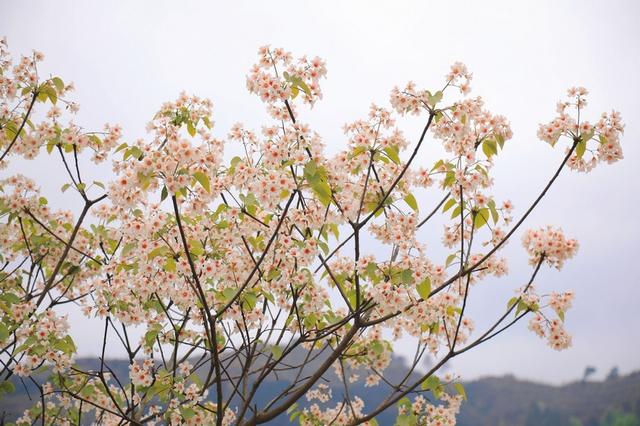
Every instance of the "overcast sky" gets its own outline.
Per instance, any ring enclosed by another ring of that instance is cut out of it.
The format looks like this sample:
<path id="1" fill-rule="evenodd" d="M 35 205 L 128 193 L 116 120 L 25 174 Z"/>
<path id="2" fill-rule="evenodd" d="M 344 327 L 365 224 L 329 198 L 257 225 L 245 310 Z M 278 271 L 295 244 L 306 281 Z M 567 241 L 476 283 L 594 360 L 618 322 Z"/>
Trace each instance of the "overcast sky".
<path id="1" fill-rule="evenodd" d="M 255 61 L 257 48 L 265 44 L 326 59 L 329 78 L 322 83 L 325 98 L 311 110 L 301 110 L 301 120 L 310 123 L 323 137 L 330 153 L 338 151 L 345 142 L 341 125 L 365 115 L 372 101 L 387 107 L 390 88 L 412 80 L 424 87 L 439 87 L 451 63 L 462 60 L 474 74 L 471 94 L 483 96 L 490 111 L 508 116 L 515 134 L 500 156 L 494 169 L 496 197 L 512 199 L 519 217 L 559 165 L 563 152 L 536 139 L 537 125 L 554 117 L 556 103 L 570 86 L 583 85 L 591 91 L 586 116 L 594 122 L 603 110 L 619 109 L 627 125 L 623 145 L 625 160 L 611 166 L 601 165 L 588 175 L 565 171 L 527 223 L 527 228 L 552 223 L 580 241 L 580 252 L 561 272 L 543 268 L 536 285 L 543 290 L 574 288 L 578 296 L 566 322 L 573 335 L 573 348 L 559 353 L 550 349 L 522 325 L 452 362 L 452 369 L 467 378 L 503 373 L 559 383 L 580 377 L 586 365 L 598 367 L 600 377 L 615 365 L 625 372 L 640 369 L 640 291 L 636 261 L 640 230 L 637 217 L 640 204 L 639 137 L 640 3 L 633 1 L 432 2 L 428 1 L 252 1 L 54 1 L 3 0 L 0 6 L 0 36 L 6 35 L 14 55 L 36 48 L 47 55 L 42 70 L 76 83 L 74 98 L 82 105 L 77 121 L 87 129 L 100 129 L 104 122 L 122 124 L 127 142 L 144 136 L 144 127 L 162 102 L 174 99 L 182 90 L 213 99 L 216 133 L 222 138 L 238 120 L 258 130 L 266 121 L 261 102 L 245 90 L 245 75 Z M 528 277 L 530 270 L 518 237 L 504 251 L 510 258 L 510 277 L 484 283 L 474 295 L 469 309 L 479 326 L 489 321 Z M 60 168 L 47 165 L 47 157 L 18 166 L 20 172 L 40 179 L 47 174 L 43 189 L 53 195 L 63 182 Z M 92 354 L 98 349 L 92 327 L 74 317 L 73 327 L 82 355 Z M 416 119 L 402 119 L 397 123 L 414 141 L 423 125 Z M 436 226 L 424 233 L 425 241 L 439 241 L 442 229 Z M 429 145 L 419 161 L 433 164 Z M 108 171 L 96 169 L 94 173 L 105 178 Z"/>

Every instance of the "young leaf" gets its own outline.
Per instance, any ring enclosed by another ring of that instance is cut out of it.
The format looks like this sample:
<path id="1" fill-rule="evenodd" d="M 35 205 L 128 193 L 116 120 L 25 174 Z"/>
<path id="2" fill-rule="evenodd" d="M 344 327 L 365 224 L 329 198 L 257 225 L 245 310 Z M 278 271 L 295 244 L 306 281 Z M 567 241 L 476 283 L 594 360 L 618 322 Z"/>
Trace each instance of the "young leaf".
<path id="1" fill-rule="evenodd" d="M 431 375 L 426 379 L 422 382 L 421 387 L 422 390 L 432 390 L 439 387 L 441 384 L 440 379 L 436 376 L 435 375 Z"/>
<path id="2" fill-rule="evenodd" d="M 474 228 L 479 229 L 487 223 L 487 221 L 489 214 L 489 209 L 485 208 L 484 208 L 476 212 L 476 213 L 474 217 Z"/>
<path id="3" fill-rule="evenodd" d="M 429 277 L 426 277 L 421 283 L 416 286 L 417 291 L 420 296 L 423 300 L 427 300 L 431 292 L 431 281 Z"/>
<path id="4" fill-rule="evenodd" d="M 64 84 L 62 79 L 58 77 L 54 77 L 51 79 L 54 85 L 58 92 L 64 90 Z"/>
<path id="5" fill-rule="evenodd" d="M 444 213 L 457 203 L 457 200 L 452 198 L 448 200 L 446 200 L 448 201 L 444 204 L 442 212 Z"/>
<path id="6" fill-rule="evenodd" d="M 467 395 L 464 386 L 463 387 L 462 383 L 456 383 L 455 382 L 454 387 L 458 393 L 459 394 L 465 399 L 463 400 L 467 400 Z"/>
<path id="7" fill-rule="evenodd" d="M 191 121 L 188 121 L 187 124 L 187 129 L 190 136 L 194 137 L 196 133 L 196 129 L 194 125 Z"/>
<path id="8" fill-rule="evenodd" d="M 414 194 L 408 194 L 404 197 L 404 201 L 416 212 L 418 212 L 418 206 L 416 198 L 412 195 Z"/>
<path id="9" fill-rule="evenodd" d="M 193 176 L 197 181 L 207 192 L 208 193 L 210 193 L 210 184 L 209 177 L 204 173 L 200 171 L 196 171 Z"/>
<path id="10" fill-rule="evenodd" d="M 172 258 L 174 257 L 168 257 L 166 261 L 165 262 L 163 269 L 168 272 L 176 272 L 177 268 L 177 266 L 176 261 Z"/>
<path id="11" fill-rule="evenodd" d="M 331 201 L 331 188 L 326 182 L 322 181 L 315 182 L 317 183 L 312 184 L 312 188 L 319 200 L 324 206 L 328 206 Z"/>
<path id="12" fill-rule="evenodd" d="M 275 360 L 279 360 L 282 356 L 283 352 L 283 350 L 280 346 L 274 345 L 272 346 L 271 347 L 271 351 L 275 359 Z"/>
<path id="13" fill-rule="evenodd" d="M 391 146 L 384 148 L 384 151 L 387 155 L 394 163 L 399 164 L 400 164 L 399 152 L 397 147 L 395 146 Z"/>
<path id="14" fill-rule="evenodd" d="M 497 149 L 496 142 L 492 140 L 485 140 L 482 144 L 482 149 L 484 154 L 489 158 L 493 155 L 497 155 Z"/>
<path id="15" fill-rule="evenodd" d="M 581 140 L 576 146 L 575 153 L 576 151 L 576 155 L 578 158 L 582 158 L 586 150 L 586 146 L 587 142 L 586 140 Z"/>

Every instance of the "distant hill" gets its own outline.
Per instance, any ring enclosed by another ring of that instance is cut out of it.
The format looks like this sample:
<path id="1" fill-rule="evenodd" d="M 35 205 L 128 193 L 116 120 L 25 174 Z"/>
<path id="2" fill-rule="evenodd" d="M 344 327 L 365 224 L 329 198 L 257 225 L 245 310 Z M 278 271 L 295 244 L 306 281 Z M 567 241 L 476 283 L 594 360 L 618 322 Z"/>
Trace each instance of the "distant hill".
<path id="1" fill-rule="evenodd" d="M 493 378 L 486 378 L 470 382 L 465 385 L 469 400 L 464 404 L 458 419 L 460 426 L 532 426 L 536 425 L 555 426 L 596 426 L 614 424 L 618 426 L 640 426 L 640 371 L 631 374 L 604 381 L 575 382 L 561 386 L 554 386 L 516 379 L 512 376 Z M 636 418 L 635 423 L 629 420 L 622 424 L 623 412 L 627 419 Z M 617 420 L 610 420 L 615 417 L 618 412 Z"/>
<path id="2" fill-rule="evenodd" d="M 486 378 L 464 383 L 469 400 L 463 404 L 458 420 L 458 426 L 640 426 L 640 372 L 603 381 L 580 381 L 561 386 L 556 386 L 520 380 L 512 376 Z M 37 396 L 35 388 L 26 381 L 24 386 L 19 380 L 15 380 L 16 392 L 0 400 L 0 420 L 4 411 L 6 421 L 13 421 L 32 403 L 29 399 L 28 391 L 32 398 Z M 367 408 L 376 406 L 386 394 L 388 389 L 383 385 L 374 391 L 370 388 L 354 387 L 351 393 L 361 396 Z M 396 413 L 395 407 L 376 417 L 381 426 L 393 425 Z M 398 357 L 388 371 L 390 378 L 400 377 L 404 369 L 404 360 Z M 111 360 L 109 364 L 116 374 L 126 376 L 128 369 L 127 361 Z M 98 368 L 98 360 L 85 358 L 76 361 L 83 368 Z M 289 383 L 286 377 L 280 377 L 265 387 L 271 391 Z M 256 396 L 257 405 L 269 402 L 271 392 L 264 391 Z M 283 415 L 274 420 L 271 425 L 289 425 L 287 417 Z M 337 384 L 333 391 L 334 396 L 342 395 L 342 388 Z M 333 382 L 336 377 L 326 377 Z"/>

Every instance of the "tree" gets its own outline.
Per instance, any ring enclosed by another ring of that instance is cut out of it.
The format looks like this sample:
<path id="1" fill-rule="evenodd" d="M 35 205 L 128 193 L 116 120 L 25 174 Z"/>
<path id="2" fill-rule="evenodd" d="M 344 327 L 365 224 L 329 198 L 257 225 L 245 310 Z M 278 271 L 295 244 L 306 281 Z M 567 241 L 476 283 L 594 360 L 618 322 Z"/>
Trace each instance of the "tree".
<path id="1" fill-rule="evenodd" d="M 585 381 L 591 376 L 597 372 L 596 368 L 592 366 L 586 366 L 583 375 L 583 381 Z"/>
<path id="2" fill-rule="evenodd" d="M 637 416 L 632 413 L 625 413 L 621 411 L 617 410 L 611 410 L 606 413 L 601 422 L 600 421 L 601 426 L 636 426 L 640 425 L 640 421 Z"/>
<path id="3" fill-rule="evenodd" d="M 559 351 L 572 343 L 562 323 L 574 296 L 571 291 L 538 294 L 533 282 L 544 264 L 559 269 L 577 251 L 577 242 L 550 225 L 524 232 L 523 241 L 533 273 L 488 329 L 476 332 L 466 310 L 471 291 L 483 278 L 507 274 L 507 260 L 499 256 L 501 248 L 521 227 L 566 166 L 581 171 L 622 159 L 619 139 L 623 129 L 618 112 L 605 113 L 594 124 L 584 120 L 587 90 L 572 87 L 553 121 L 540 126 L 539 137 L 546 142 L 565 146 L 565 154 L 545 187 L 517 220 L 512 220 L 512 203 L 491 196 L 491 166 L 513 135 L 507 119 L 484 110 L 482 98 L 466 98 L 472 76 L 464 65 L 455 63 L 438 91 L 419 90 L 412 82 L 391 92 L 392 111 L 373 105 L 367 118 L 345 125 L 347 148 L 331 159 L 324 155 L 321 137 L 301 121 L 300 104 L 312 105 L 322 97 L 320 84 L 327 71 L 322 59 L 297 58 L 281 49 L 260 48 L 258 61 L 247 77 L 247 88 L 263 100 L 273 120 L 257 134 L 238 123 L 224 140 L 214 137 L 211 101 L 186 95 L 164 104 L 148 126 L 150 138 L 122 144 L 120 127 L 106 126 L 104 132 L 88 132 L 65 119 L 78 108 L 67 97 L 72 88 L 57 77 L 44 78 L 37 73 L 38 52 L 13 64 L 4 41 L 2 47 L 0 164 L 5 168 L 12 157 L 57 156 L 69 178 L 61 191 L 74 191 L 84 204 L 79 214 L 51 208 L 33 180 L 19 174 L 2 180 L 0 238 L 2 250 L 0 334 L 3 361 L 0 382 L 4 391 L 11 391 L 14 376 L 36 383 L 42 397 L 17 423 L 77 424 L 89 418 L 103 424 L 263 424 L 285 415 L 303 425 L 338 424 L 376 424 L 376 415 L 397 405 L 399 425 L 452 424 L 466 394 L 457 377 L 440 372 L 448 361 L 491 339 L 529 316 L 529 328 Z M 58 308 L 70 304 L 103 322 L 99 369 L 84 369 L 72 363 L 76 345 Z M 392 383 L 385 375 L 397 338 L 404 333 L 415 338 L 415 358 L 406 372 Z M 446 259 L 430 259 L 418 233 L 440 214 L 447 218 L 443 241 L 451 253 Z M 427 169 L 414 167 L 427 135 L 443 144 L 446 154 Z M 128 378 L 110 369 L 108 336 L 116 336 L 131 363 Z M 96 162 L 113 161 L 114 177 L 109 183 L 86 181 L 88 155 Z M 407 114 L 417 114 L 425 124 L 414 143 L 395 127 L 395 120 Z M 374 407 L 367 407 L 353 390 L 365 386 L 385 390 L 384 400 Z M 437 205 L 420 204 L 428 187 L 441 194 Z M 390 251 L 386 258 L 369 250 L 373 239 Z M 33 375 L 44 368 L 52 372 L 48 383 L 38 383 Z M 429 355 L 435 360 L 428 372 L 416 369 Z M 146 328 L 139 342 L 131 337 L 131 327 Z M 227 144 L 239 154 L 227 161 L 223 151 Z M 35 124 L 34 108 L 41 104 L 47 108 Z M 270 393 L 268 402 L 256 397 L 266 387 Z"/>
<path id="4" fill-rule="evenodd" d="M 607 381 L 611 380 L 615 380 L 619 378 L 620 374 L 619 373 L 619 369 L 617 366 L 613 366 L 607 375 L 606 378 Z"/>

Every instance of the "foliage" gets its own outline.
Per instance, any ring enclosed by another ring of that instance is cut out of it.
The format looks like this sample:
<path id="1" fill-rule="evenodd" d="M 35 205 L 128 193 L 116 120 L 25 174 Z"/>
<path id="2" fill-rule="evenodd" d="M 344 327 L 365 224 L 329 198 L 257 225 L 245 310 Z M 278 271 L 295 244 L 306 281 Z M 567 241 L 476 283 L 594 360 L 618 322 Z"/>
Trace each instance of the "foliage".
<path id="1" fill-rule="evenodd" d="M 73 190 L 84 204 L 79 215 L 51 208 L 34 181 L 20 174 L 2 180 L 0 202 L 2 249 L 0 340 L 3 353 L 2 390 L 10 393 L 9 377 L 31 378 L 43 366 L 52 366 L 51 381 L 38 385 L 42 398 L 17 423 L 76 424 L 88 416 L 103 424 L 264 424 L 285 413 L 302 425 L 341 424 L 376 424 L 375 415 L 396 404 L 399 425 L 452 424 L 467 393 L 457 377 L 440 371 L 447 362 L 504 331 L 533 312 L 530 328 L 557 350 L 572 344 L 563 322 L 574 295 L 571 291 L 539 295 L 533 282 L 544 263 L 559 269 L 577 251 L 577 243 L 552 226 L 527 231 L 522 238 L 534 270 L 489 329 L 473 335 L 474 324 L 465 312 L 470 291 L 486 277 L 506 275 L 507 262 L 497 254 L 534 209 L 565 166 L 582 171 L 621 159 L 619 139 L 623 129 L 618 112 L 603 115 L 595 124 L 583 121 L 586 89 L 572 88 L 553 122 L 540 126 L 540 137 L 554 146 L 568 140 L 566 155 L 531 207 L 512 225 L 512 203 L 493 198 L 491 168 L 513 135 L 506 118 L 486 111 L 481 98 L 466 98 L 472 74 L 460 62 L 453 65 L 439 91 L 418 90 L 412 83 L 391 92 L 392 111 L 373 105 L 367 118 L 346 125 L 347 148 L 331 158 L 325 156 L 321 136 L 300 121 L 299 105 L 313 105 L 322 98 L 320 83 L 327 71 L 322 59 L 294 58 L 282 49 L 260 48 L 258 61 L 247 77 L 247 88 L 264 102 L 273 120 L 256 133 L 238 123 L 223 140 L 213 135 L 212 102 L 185 94 L 163 105 L 148 126 L 149 139 L 122 143 L 120 127 L 106 126 L 104 132 L 88 133 L 64 117 L 78 108 L 66 98 L 72 87 L 56 76 L 42 81 L 37 71 L 39 52 L 13 63 L 2 41 L 0 165 L 6 167 L 11 157 L 45 155 L 61 160 L 70 180 L 60 190 Z M 103 321 L 100 369 L 83 369 L 72 364 L 76 346 L 59 306 L 71 303 L 81 306 L 83 314 Z M 416 356 L 403 379 L 393 384 L 379 406 L 367 408 L 350 387 L 381 386 L 392 358 L 394 341 L 404 334 L 415 338 Z M 430 259 L 418 233 L 439 212 L 449 219 L 442 238 L 450 253 L 446 259 Z M 116 336 L 129 360 L 129 377 L 113 374 L 105 357 L 109 335 Z M 428 134 L 442 143 L 447 154 L 425 170 L 414 165 Z M 255 395 L 272 377 L 289 370 L 297 371 L 288 385 L 266 403 L 256 404 Z M 84 181 L 87 153 L 97 162 L 111 161 L 115 175 L 109 183 Z M 413 145 L 395 125 L 395 119 L 409 113 L 420 116 L 425 125 Z M 331 369 L 343 383 L 342 395 L 333 394 L 322 380 Z M 442 201 L 434 207 L 419 202 L 425 189 L 441 192 Z M 376 257 L 366 246 L 373 238 L 390 250 L 388 257 Z M 47 105 L 43 120 L 33 124 L 35 104 Z M 131 340 L 129 330 L 137 325 L 146 328 L 140 341 Z M 225 161 L 225 146 L 234 145 L 241 154 Z M 417 368 L 427 356 L 437 360 L 428 372 Z M 304 359 L 294 361 L 293 351 L 305 350 Z"/>

